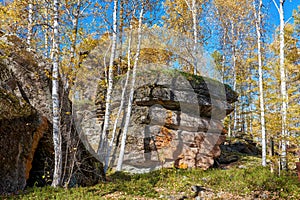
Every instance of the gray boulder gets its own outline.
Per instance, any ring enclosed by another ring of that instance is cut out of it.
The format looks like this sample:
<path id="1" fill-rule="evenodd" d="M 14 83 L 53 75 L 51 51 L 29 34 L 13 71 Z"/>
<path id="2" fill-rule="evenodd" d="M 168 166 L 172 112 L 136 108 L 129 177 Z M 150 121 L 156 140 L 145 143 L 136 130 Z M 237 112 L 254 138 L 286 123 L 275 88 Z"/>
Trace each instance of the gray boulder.
<path id="1" fill-rule="evenodd" d="M 138 73 L 134 90 L 133 108 L 126 143 L 123 170 L 135 173 L 142 173 L 165 167 L 192 168 L 196 167 L 206 169 L 212 166 L 216 157 L 220 156 L 220 145 L 225 139 L 226 132 L 223 127 L 222 121 L 233 109 L 232 103 L 236 101 L 238 96 L 229 86 L 208 78 L 188 74 L 174 70 L 141 69 Z M 100 139 L 99 134 L 101 131 L 101 121 L 95 111 L 86 113 L 79 111 L 82 117 L 81 130 L 85 135 L 93 150 L 97 152 Z M 127 104 L 126 101 L 123 113 L 119 122 L 113 148 L 110 155 L 110 165 L 113 169 L 116 165 L 120 149 L 120 144 Z M 112 98 L 112 106 L 111 119 L 115 119 L 119 109 L 124 81 L 121 77 L 115 81 L 114 91 Z M 107 153 L 106 145 L 101 151 L 100 159 L 104 157 Z M 98 105 L 104 105 L 105 101 L 98 98 L 96 101 Z M 111 130 L 107 136 L 108 140 L 112 139 Z M 96 109 L 96 107 L 91 106 L 86 110 L 91 110 Z M 99 91 L 106 90 L 100 86 Z M 110 127 L 114 127 L 112 122 Z M 104 116 L 103 112 L 100 116 Z"/>

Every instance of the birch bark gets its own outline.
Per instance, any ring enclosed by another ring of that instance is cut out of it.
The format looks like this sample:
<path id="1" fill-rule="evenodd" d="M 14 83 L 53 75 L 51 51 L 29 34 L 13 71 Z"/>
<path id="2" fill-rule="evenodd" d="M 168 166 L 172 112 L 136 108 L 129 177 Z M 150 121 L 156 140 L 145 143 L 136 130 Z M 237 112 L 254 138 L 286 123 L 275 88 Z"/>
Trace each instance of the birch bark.
<path id="1" fill-rule="evenodd" d="M 285 58 L 285 54 L 284 50 L 285 46 L 284 35 L 284 4 L 285 0 L 280 0 L 279 12 L 280 18 L 280 76 L 281 86 L 282 106 L 282 138 L 283 136 L 282 143 L 281 166 L 283 170 L 287 169 L 286 150 L 286 142 L 285 138 L 287 134 L 287 130 L 286 126 L 287 122 L 287 96 L 286 83 L 285 64 L 284 66 Z"/>
<path id="2" fill-rule="evenodd" d="M 194 38 L 193 53 L 193 62 L 194 68 L 193 72 L 195 76 L 197 73 L 197 57 L 196 53 L 198 38 L 197 21 L 197 13 L 196 4 L 196 0 L 192 0 L 191 6 L 188 0 L 185 0 L 186 4 L 187 4 L 189 9 L 192 13 L 193 23 L 193 34 Z"/>
<path id="3" fill-rule="evenodd" d="M 32 49 L 32 42 L 33 26 L 33 5 L 32 0 L 29 0 L 28 3 L 28 26 L 27 39 L 28 51 L 31 51 Z"/>
<path id="4" fill-rule="evenodd" d="M 124 107 L 126 90 L 128 86 L 129 77 L 131 72 L 131 50 L 132 31 L 132 26 L 130 23 L 130 34 L 128 43 L 127 56 L 127 70 L 126 77 L 123 89 L 122 91 L 121 100 L 120 106 L 114 124 L 111 141 L 110 142 L 108 152 L 106 156 L 104 169 L 104 173 L 106 173 L 107 169 L 108 169 L 110 153 L 113 147 L 113 145 L 116 133 L 117 127 L 121 114 L 122 111 Z"/>
<path id="5" fill-rule="evenodd" d="M 259 0 L 259 4 L 257 10 L 255 0 L 253 2 L 254 8 L 254 12 L 256 20 L 256 25 L 257 41 L 258 61 L 259 82 L 259 89 L 260 109 L 261 130 L 262 150 L 262 166 L 266 166 L 266 133 L 265 124 L 264 99 L 263 80 L 262 62 L 261 45 L 261 25 L 262 23 L 261 16 L 262 0 Z"/>
<path id="6" fill-rule="evenodd" d="M 105 107 L 105 113 L 102 132 L 100 139 L 100 143 L 98 149 L 98 154 L 101 158 L 101 154 L 105 156 L 105 152 L 102 151 L 105 149 L 103 145 L 107 145 L 107 133 L 109 126 L 111 109 L 110 111 L 111 102 L 111 98 L 113 86 L 113 66 L 116 52 L 117 32 L 117 14 L 118 4 L 118 0 L 114 0 L 113 22 L 113 26 L 112 43 L 110 60 L 109 64 L 108 75 L 108 82 Z"/>
<path id="7" fill-rule="evenodd" d="M 52 91 L 53 113 L 53 137 L 55 157 L 55 166 L 54 170 L 52 186 L 55 187 L 59 186 L 61 184 L 62 166 L 62 141 L 60 127 L 60 115 L 59 111 L 60 106 L 59 93 L 59 83 L 58 79 L 59 75 L 59 42 L 58 44 L 59 36 L 59 22 L 58 24 L 59 18 L 58 10 L 59 6 L 59 2 L 58 0 L 54 0 L 53 3 L 54 19 L 53 32 L 54 30 L 53 45 L 53 61 L 52 84 Z"/>
<path id="8" fill-rule="evenodd" d="M 282 118 L 282 126 L 281 135 L 283 139 L 282 138 L 281 145 L 281 168 L 285 170 L 287 169 L 286 150 L 286 141 L 285 137 L 287 136 L 287 130 L 286 126 L 287 122 L 287 96 L 286 83 L 285 64 L 284 66 L 285 59 L 285 55 L 284 50 L 285 46 L 284 33 L 284 28 L 285 24 L 284 19 L 284 6 L 285 0 L 281 0 L 279 1 L 279 5 L 273 0 L 273 2 L 279 14 L 280 20 L 280 28 L 279 26 L 280 31 L 279 35 L 280 45 L 280 52 L 279 50 L 280 58 L 280 83 L 281 81 L 280 90 L 282 102 L 281 110 Z"/>
<path id="9" fill-rule="evenodd" d="M 118 171 L 122 170 L 123 158 L 124 158 L 126 142 L 127 134 L 130 120 L 132 107 L 133 102 L 134 88 L 136 76 L 136 69 L 138 64 L 140 52 L 141 45 L 142 25 L 142 21 L 144 9 L 142 7 L 139 18 L 138 33 L 138 37 L 137 52 L 135 56 L 135 60 L 133 68 L 130 92 L 125 121 L 124 128 L 122 136 L 120 151 L 120 152 L 117 164 L 116 171 Z"/>

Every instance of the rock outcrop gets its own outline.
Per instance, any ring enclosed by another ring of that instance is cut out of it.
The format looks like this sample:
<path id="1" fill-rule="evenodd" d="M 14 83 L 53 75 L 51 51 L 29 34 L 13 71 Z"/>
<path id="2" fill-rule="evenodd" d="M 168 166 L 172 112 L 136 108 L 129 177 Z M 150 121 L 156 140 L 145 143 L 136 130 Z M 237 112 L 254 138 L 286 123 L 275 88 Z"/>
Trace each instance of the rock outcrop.
<path id="1" fill-rule="evenodd" d="M 3 89 L 0 89 L 0 147 L 0 160 L 1 158 L 0 167 L 0 175 L 1 179 L 0 184 L 0 193 L 8 192 L 8 193 L 22 190 L 26 186 L 26 181 L 29 177 L 29 173 L 32 167 L 32 163 L 35 151 L 42 136 L 49 131 L 48 123 L 46 118 L 38 114 L 28 103 L 20 101 L 17 97 Z"/>
<path id="2" fill-rule="evenodd" d="M 1 35 L 0 37 L 0 194 L 5 193 L 14 193 L 23 189 L 27 185 L 43 185 L 51 182 L 54 156 L 52 138 L 52 119 L 51 80 L 50 76 L 52 67 L 34 52 L 28 52 L 24 43 L 17 37 L 13 35 Z M 65 170 L 65 176 L 71 177 L 69 181 L 77 185 L 84 185 L 95 184 L 101 177 L 101 164 L 86 151 L 84 146 L 79 139 L 75 129 L 64 120 L 61 127 L 67 127 L 72 141 L 67 139 L 67 135 L 63 135 L 63 149 L 76 146 L 76 151 L 69 150 L 69 157 L 74 157 L 74 173 L 67 171 L 71 168 Z M 64 101 L 64 107 L 63 112 L 67 112 L 70 107 L 69 101 Z M 68 156 L 64 154 L 64 160 Z"/>
<path id="3" fill-rule="evenodd" d="M 239 160 L 240 158 L 239 154 L 240 155 L 245 155 L 256 156 L 261 155 L 261 152 L 256 143 L 251 139 L 243 138 L 238 138 L 236 137 L 229 140 L 220 145 L 221 153 L 220 157 L 218 157 L 215 161 L 216 167 L 226 167 L 226 165 L 233 163 Z"/>
<path id="4" fill-rule="evenodd" d="M 138 173 L 146 172 L 163 167 L 171 167 L 186 168 L 197 167 L 205 169 L 211 167 L 214 163 L 214 159 L 220 155 L 220 149 L 219 145 L 224 141 L 226 132 L 223 128 L 222 121 L 226 115 L 233 111 L 231 104 L 237 100 L 237 95 L 229 86 L 208 78 L 187 74 L 173 70 L 159 69 L 146 69 L 144 68 L 139 70 L 134 90 L 134 103 L 128 132 L 126 142 L 123 170 Z M 101 123 L 97 123 L 96 116 L 93 112 L 82 117 L 82 111 L 80 111 L 81 119 L 81 129 L 86 135 L 88 141 L 96 153 L 100 142 L 99 133 L 101 130 Z M 121 100 L 121 95 L 124 84 L 124 80 L 121 78 L 115 81 L 115 86 L 112 99 L 112 111 L 111 118 L 115 119 L 118 112 Z M 115 138 L 113 149 L 110 155 L 110 163 L 113 169 L 116 165 L 119 154 L 120 142 L 125 119 L 121 117 L 118 124 L 118 132 Z M 104 148 L 99 150 L 103 153 L 102 158 L 107 154 L 107 150 L 104 144 Z M 107 137 L 110 141 L 112 137 L 111 130 Z M 123 110 L 126 114 L 127 101 Z M 92 110 L 87 105 L 86 110 Z"/>

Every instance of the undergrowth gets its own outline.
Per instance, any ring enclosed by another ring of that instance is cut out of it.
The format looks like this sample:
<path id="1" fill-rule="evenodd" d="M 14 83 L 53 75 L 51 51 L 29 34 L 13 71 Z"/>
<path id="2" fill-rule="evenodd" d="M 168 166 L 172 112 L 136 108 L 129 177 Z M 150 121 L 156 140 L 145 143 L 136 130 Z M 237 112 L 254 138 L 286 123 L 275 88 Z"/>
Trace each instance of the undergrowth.
<path id="1" fill-rule="evenodd" d="M 193 194 L 190 186 L 197 185 L 209 189 L 215 192 L 221 192 L 219 191 L 229 192 L 234 195 L 244 196 L 246 197 L 258 191 L 268 191 L 270 195 L 268 199 L 300 199 L 300 186 L 296 175 L 291 172 L 278 176 L 267 168 L 250 165 L 242 168 L 235 166 L 226 170 L 222 169 L 210 169 L 205 171 L 198 169 L 164 169 L 145 174 L 136 174 L 134 175 L 121 172 L 113 173 L 107 177 L 108 181 L 99 183 L 98 185 L 91 187 L 80 187 L 68 189 L 46 187 L 40 188 L 36 187 L 26 189 L 24 193 L 14 196 L 6 197 L 3 199 L 22 199 L 26 200 L 35 199 L 60 199 L 64 200 L 71 199 L 86 199 L 86 200 L 101 199 L 170 199 L 170 196 L 180 194 L 189 197 Z M 255 158 L 251 157 L 242 158 L 242 163 Z"/>

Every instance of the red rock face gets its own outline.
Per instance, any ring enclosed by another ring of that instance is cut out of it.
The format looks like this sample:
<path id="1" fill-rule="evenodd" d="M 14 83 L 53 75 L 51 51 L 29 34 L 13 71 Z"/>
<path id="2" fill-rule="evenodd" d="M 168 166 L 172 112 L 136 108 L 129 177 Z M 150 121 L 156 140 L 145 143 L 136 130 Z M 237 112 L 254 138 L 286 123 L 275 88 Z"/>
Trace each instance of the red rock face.
<path id="1" fill-rule="evenodd" d="M 229 87 L 217 81 L 197 76 L 181 76 L 181 74 L 176 72 L 172 75 L 159 71 L 143 71 L 136 80 L 132 113 L 128 130 L 123 165 L 123 170 L 135 173 L 142 173 L 165 167 L 192 168 L 200 168 L 207 169 L 214 164 L 214 159 L 220 156 L 221 152 L 219 146 L 225 139 L 226 131 L 223 126 L 222 121 L 226 115 L 233 111 L 233 106 L 230 104 L 237 100 L 237 94 Z M 112 108 L 111 117 L 116 118 L 121 100 L 123 84 L 116 84 L 114 90 L 112 101 Z M 97 144 L 98 140 L 95 139 L 99 132 L 87 123 L 84 125 L 82 130 L 87 133 L 87 137 L 90 143 L 97 148 Z M 110 158 L 112 167 L 116 166 L 120 145 L 121 133 L 114 140 L 115 145 Z M 118 130 L 122 133 L 123 125 L 119 119 Z M 109 132 L 107 138 L 112 138 L 111 132 Z"/>
<path id="2" fill-rule="evenodd" d="M 193 168 L 198 168 L 207 169 L 214 164 L 214 159 L 221 155 L 221 151 L 219 145 L 224 142 L 226 137 L 224 133 L 223 127 L 220 121 L 199 117 L 196 121 L 196 118 L 185 114 L 181 114 L 177 111 L 168 110 L 164 108 L 155 108 L 154 111 L 144 107 L 135 107 L 132 114 L 132 120 L 128 132 L 126 151 L 124 161 L 125 170 L 135 173 L 141 173 L 162 167 Z M 149 118 L 148 123 L 137 123 L 140 116 L 153 117 L 151 121 Z M 181 122 L 184 126 L 179 126 Z M 118 156 L 118 148 L 116 154 Z"/>
<path id="3" fill-rule="evenodd" d="M 159 133 L 156 135 L 155 136 L 154 142 L 156 147 L 158 150 L 166 147 L 170 146 L 171 141 L 172 141 L 174 136 L 175 136 L 173 132 L 172 134 L 172 131 L 164 127 L 162 127 Z"/>

